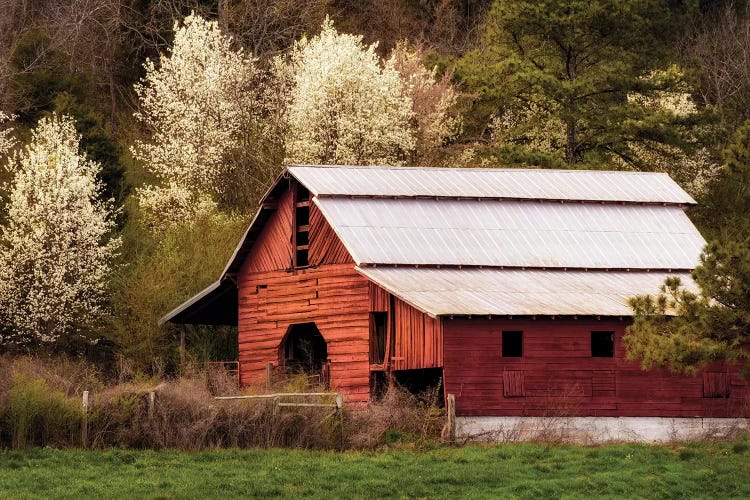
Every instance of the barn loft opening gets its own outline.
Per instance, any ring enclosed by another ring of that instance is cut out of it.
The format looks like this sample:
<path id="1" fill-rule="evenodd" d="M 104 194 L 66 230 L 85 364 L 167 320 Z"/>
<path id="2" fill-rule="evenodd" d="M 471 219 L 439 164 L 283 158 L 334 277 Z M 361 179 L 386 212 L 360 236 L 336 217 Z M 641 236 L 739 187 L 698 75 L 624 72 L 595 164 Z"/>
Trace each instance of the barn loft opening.
<path id="1" fill-rule="evenodd" d="M 296 373 L 321 374 L 328 358 L 326 341 L 314 323 L 292 324 L 280 347 L 281 363 L 287 370 Z"/>
<path id="2" fill-rule="evenodd" d="M 297 184 L 295 188 L 295 203 L 294 222 L 295 228 L 294 237 L 295 256 L 294 267 L 305 267 L 309 265 L 309 238 L 310 216 L 310 191 L 300 184 Z"/>

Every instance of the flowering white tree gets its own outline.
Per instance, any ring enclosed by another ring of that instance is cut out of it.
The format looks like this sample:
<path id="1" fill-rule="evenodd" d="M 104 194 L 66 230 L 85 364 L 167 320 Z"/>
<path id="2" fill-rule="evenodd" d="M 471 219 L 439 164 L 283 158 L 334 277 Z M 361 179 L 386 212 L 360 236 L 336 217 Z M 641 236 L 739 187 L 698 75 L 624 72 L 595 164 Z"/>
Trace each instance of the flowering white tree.
<path id="1" fill-rule="evenodd" d="M 439 148 L 459 134 L 462 128 L 462 120 L 456 109 L 459 94 L 451 83 L 451 71 L 439 76 L 436 67 L 430 70 L 426 67 L 424 51 L 419 45 L 412 50 L 404 41 L 397 43 L 386 63 L 386 67 L 397 71 L 401 77 L 403 88 L 402 92 L 411 99 L 413 115 L 413 132 L 416 140 L 415 163 L 422 164 L 436 161 L 435 154 Z"/>
<path id="2" fill-rule="evenodd" d="M 79 335 L 84 335 L 105 313 L 106 284 L 112 261 L 120 244 L 119 238 L 109 238 L 114 226 L 110 204 L 97 200 L 101 187 L 95 180 L 101 166 L 87 159 L 79 151 L 80 136 L 76 132 L 72 118 L 54 116 L 41 119 L 32 133 L 31 142 L 13 157 L 9 168 L 13 176 L 8 206 L 8 224 L 0 229 L 0 342 L 7 346 L 28 346 L 70 340 Z"/>
<path id="3" fill-rule="evenodd" d="M 402 91 L 402 84 L 399 73 L 391 67 L 382 67 L 375 51 L 376 45 L 364 46 L 361 36 L 337 33 L 330 18 L 323 22 L 321 33 L 309 40 L 304 38 L 295 44 L 287 65 L 291 81 L 290 103 L 287 116 L 289 125 L 286 158 L 287 163 L 347 164 L 402 164 L 408 161 L 416 144 L 412 128 L 413 113 L 411 97 Z"/>
<path id="4" fill-rule="evenodd" d="M 8 128 L 0 129 L 0 163 L 4 159 L 5 155 L 10 151 L 15 144 L 15 142 L 11 134 L 13 129 L 9 127 Z M 3 125 L 12 119 L 11 117 L 1 111 L 0 112 L 0 127 L 3 127 Z"/>
<path id="5" fill-rule="evenodd" d="M 189 204 L 200 198 L 203 209 L 208 208 L 206 194 L 218 200 L 230 186 L 227 177 L 238 164 L 247 166 L 247 159 L 260 149 L 257 144 L 261 101 L 254 87 L 258 74 L 253 59 L 240 50 L 233 50 L 231 38 L 222 34 L 217 23 L 192 14 L 181 23 L 175 23 L 174 43 L 170 54 L 161 55 L 158 64 L 150 60 L 145 63 L 146 77 L 134 88 L 140 99 L 140 111 L 134 115 L 152 132 L 151 141 L 137 141 L 132 153 L 163 183 L 163 187 L 153 186 L 138 192 L 144 212 L 157 207 L 174 210 L 166 214 L 157 212 L 152 215 L 174 221 L 188 222 L 196 209 Z M 247 170 L 246 177 L 254 174 Z"/>

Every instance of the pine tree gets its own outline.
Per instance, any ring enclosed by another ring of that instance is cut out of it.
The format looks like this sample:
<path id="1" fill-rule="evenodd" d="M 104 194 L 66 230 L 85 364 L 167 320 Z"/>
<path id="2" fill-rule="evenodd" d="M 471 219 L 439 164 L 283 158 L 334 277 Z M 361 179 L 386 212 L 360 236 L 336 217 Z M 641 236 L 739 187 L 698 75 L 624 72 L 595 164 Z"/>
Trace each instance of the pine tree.
<path id="1" fill-rule="evenodd" d="M 714 220 L 704 222 L 706 226 L 715 226 L 710 232 L 718 238 L 709 243 L 702 254 L 700 264 L 692 274 L 701 294 L 695 294 L 684 289 L 677 279 L 666 280 L 661 293 L 657 297 L 644 296 L 635 298 L 630 302 L 634 312 L 634 320 L 624 339 L 630 359 L 640 359 L 644 368 L 666 367 L 678 372 L 692 374 L 709 362 L 723 360 L 742 363 L 746 377 L 750 378 L 750 366 L 746 364 L 750 342 L 750 224 L 747 217 L 750 212 L 750 124 L 739 129 L 731 146 L 726 150 L 724 170 L 712 192 L 713 205 L 710 209 Z M 665 313 L 674 313 L 675 317 L 668 317 Z"/>
<path id="2" fill-rule="evenodd" d="M 639 96 L 653 97 L 660 92 L 686 93 L 680 86 L 681 74 L 668 66 L 669 47 L 684 19 L 684 9 L 673 9 L 665 2 L 654 0 L 525 0 L 511 1 L 497 0 L 493 4 L 484 23 L 478 48 L 463 58 L 459 67 L 460 76 L 466 88 L 477 95 L 473 113 L 491 121 L 489 128 L 500 145 L 499 154 L 505 161 L 546 166 L 581 164 L 597 165 L 614 160 L 624 162 L 631 168 L 649 168 L 648 161 L 641 161 L 633 144 L 649 148 L 663 144 L 689 148 L 690 142 L 682 133 L 697 117 L 693 115 L 683 117 L 669 109 L 655 109 Z M 481 121 L 472 125 L 476 129 L 487 125 Z"/>

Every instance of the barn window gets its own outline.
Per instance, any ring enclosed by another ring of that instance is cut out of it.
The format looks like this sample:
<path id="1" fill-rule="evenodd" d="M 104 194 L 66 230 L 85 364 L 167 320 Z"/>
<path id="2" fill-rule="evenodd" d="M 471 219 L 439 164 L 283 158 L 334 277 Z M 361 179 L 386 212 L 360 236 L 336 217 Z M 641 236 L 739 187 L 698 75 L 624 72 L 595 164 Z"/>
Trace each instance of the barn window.
<path id="1" fill-rule="evenodd" d="M 728 398 L 730 395 L 730 377 L 728 373 L 707 372 L 703 372 L 703 398 Z"/>
<path id="2" fill-rule="evenodd" d="M 522 357 L 523 353 L 523 331 L 502 331 L 502 357 Z"/>
<path id="3" fill-rule="evenodd" d="M 610 331 L 591 331 L 591 353 L 592 357 L 614 357 L 614 332 Z"/>
<path id="4" fill-rule="evenodd" d="M 505 398 L 518 397 L 525 397 L 524 376 L 523 371 L 519 370 L 507 370 L 503 372 L 503 394 Z"/>

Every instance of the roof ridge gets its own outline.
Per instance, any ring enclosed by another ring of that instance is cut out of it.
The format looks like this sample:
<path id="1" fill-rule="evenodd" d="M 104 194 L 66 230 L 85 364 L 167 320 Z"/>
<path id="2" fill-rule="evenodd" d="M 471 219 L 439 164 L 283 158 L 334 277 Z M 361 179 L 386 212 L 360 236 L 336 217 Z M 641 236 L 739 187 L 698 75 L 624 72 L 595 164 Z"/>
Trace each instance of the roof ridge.
<path id="1" fill-rule="evenodd" d="M 405 166 L 389 165 L 346 165 L 348 164 L 334 165 L 300 164 L 295 164 L 285 167 L 289 169 L 294 168 L 346 169 L 356 169 L 369 170 L 373 169 L 390 170 L 416 170 L 449 171 L 461 171 L 466 172 L 470 171 L 483 172 L 545 172 L 568 173 L 580 173 L 584 172 L 588 173 L 609 174 L 613 173 L 620 174 L 658 176 L 669 176 L 664 172 L 649 172 L 626 170 L 610 170 L 588 169 L 570 168 L 572 169 L 551 169 L 540 167 L 436 167 Z"/>

